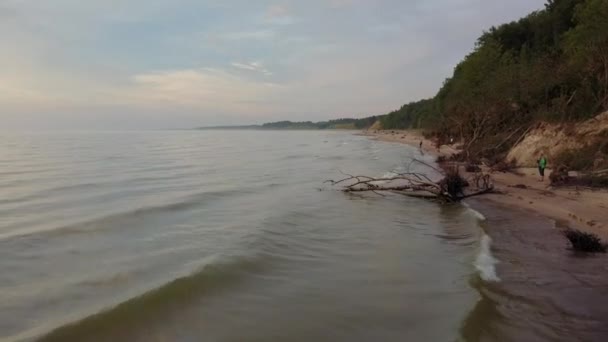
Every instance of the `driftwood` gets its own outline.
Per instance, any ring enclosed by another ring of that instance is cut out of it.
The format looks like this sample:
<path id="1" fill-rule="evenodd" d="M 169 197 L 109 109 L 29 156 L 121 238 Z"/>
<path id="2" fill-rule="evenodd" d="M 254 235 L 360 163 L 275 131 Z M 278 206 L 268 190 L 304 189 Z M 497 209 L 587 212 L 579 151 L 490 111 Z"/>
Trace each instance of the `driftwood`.
<path id="1" fill-rule="evenodd" d="M 494 192 L 494 187 L 488 175 L 477 174 L 471 182 L 461 177 L 457 168 L 451 168 L 446 171 L 439 170 L 423 162 L 417 161 L 433 169 L 444 176 L 438 181 L 434 181 L 423 173 L 415 172 L 395 173 L 395 176 L 389 177 L 376 178 L 362 175 L 352 175 L 343 173 L 346 177 L 339 180 L 329 180 L 325 182 L 334 186 L 343 185 L 342 191 L 349 193 L 370 192 L 380 195 L 384 192 L 395 192 L 410 196 L 431 199 L 435 199 L 444 202 L 456 202 L 468 198 Z M 476 187 L 471 189 L 473 183 Z"/>
<path id="2" fill-rule="evenodd" d="M 603 169 L 605 170 L 599 170 L 591 172 L 592 175 L 601 175 L 599 176 L 603 175 L 608 174 L 608 169 Z"/>
<path id="3" fill-rule="evenodd" d="M 584 252 L 591 253 L 606 253 L 608 245 L 604 244 L 598 236 L 594 234 L 588 233 L 573 229 L 566 229 L 563 233 L 564 235 L 570 242 L 574 251 Z"/>

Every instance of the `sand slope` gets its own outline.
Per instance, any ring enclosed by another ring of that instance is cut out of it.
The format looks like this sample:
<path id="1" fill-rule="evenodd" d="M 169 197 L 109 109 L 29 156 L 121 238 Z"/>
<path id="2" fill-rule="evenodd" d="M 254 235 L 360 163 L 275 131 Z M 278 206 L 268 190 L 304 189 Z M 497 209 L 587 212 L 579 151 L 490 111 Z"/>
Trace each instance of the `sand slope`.
<path id="1" fill-rule="evenodd" d="M 536 161 L 542 152 L 546 153 L 550 161 L 564 150 L 581 148 L 590 143 L 598 139 L 608 139 L 608 111 L 593 118 L 578 124 L 571 124 L 553 125 L 544 123 L 529 132 L 524 139 L 511 150 L 507 157 L 508 160 L 515 159 L 520 166 L 532 167 L 536 165 Z"/>

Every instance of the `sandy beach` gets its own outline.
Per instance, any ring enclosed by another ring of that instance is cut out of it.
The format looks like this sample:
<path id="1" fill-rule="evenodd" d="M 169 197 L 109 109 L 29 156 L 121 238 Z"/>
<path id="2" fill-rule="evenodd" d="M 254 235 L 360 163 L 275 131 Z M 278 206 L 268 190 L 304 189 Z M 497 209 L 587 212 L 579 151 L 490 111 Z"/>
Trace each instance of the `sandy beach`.
<path id="1" fill-rule="evenodd" d="M 552 187 L 547 177 L 541 183 L 537 170 L 533 168 L 521 168 L 508 173 L 492 172 L 492 178 L 496 188 L 501 193 L 491 194 L 483 197 L 483 200 L 487 200 L 503 206 L 527 210 L 540 214 L 556 221 L 558 226 L 569 227 L 597 234 L 605 240 L 608 240 L 608 191 L 573 187 Z M 429 154 L 449 156 L 459 151 L 448 144 L 443 146 L 438 151 L 433 142 L 423 137 L 420 131 L 411 130 L 405 131 L 392 131 L 382 131 L 368 132 L 364 134 L 382 141 L 402 143 L 418 147 L 421 141 L 423 150 Z M 551 173 L 551 160 L 545 176 Z"/>

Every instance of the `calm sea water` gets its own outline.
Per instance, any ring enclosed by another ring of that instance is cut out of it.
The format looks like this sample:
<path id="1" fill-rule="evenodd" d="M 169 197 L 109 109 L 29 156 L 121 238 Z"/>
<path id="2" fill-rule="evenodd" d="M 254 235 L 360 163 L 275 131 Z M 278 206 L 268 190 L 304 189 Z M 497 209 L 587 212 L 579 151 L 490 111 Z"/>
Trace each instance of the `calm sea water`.
<path id="1" fill-rule="evenodd" d="M 483 240 L 478 218 L 464 206 L 441 206 L 432 202 L 400 196 L 346 195 L 323 184 L 324 180 L 341 178 L 342 172 L 381 176 L 391 171 L 420 167 L 408 165 L 412 157 L 432 161 L 412 147 L 373 141 L 347 132 L 161 131 L 153 132 L 96 132 L 0 133 L 0 341 L 39 339 L 54 341 L 461 341 L 463 326 L 480 296 L 472 285 L 477 278 Z"/>

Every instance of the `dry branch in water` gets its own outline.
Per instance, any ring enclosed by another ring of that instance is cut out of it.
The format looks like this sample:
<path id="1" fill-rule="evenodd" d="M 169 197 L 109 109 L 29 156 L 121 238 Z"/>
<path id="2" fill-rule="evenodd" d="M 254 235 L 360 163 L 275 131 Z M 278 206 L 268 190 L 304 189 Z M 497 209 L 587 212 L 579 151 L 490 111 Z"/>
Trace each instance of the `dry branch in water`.
<path id="1" fill-rule="evenodd" d="M 467 181 L 459 173 L 457 168 L 449 169 L 446 171 L 440 171 L 425 163 L 419 162 L 434 169 L 442 174 L 443 178 L 439 181 L 433 181 L 427 175 L 417 172 L 396 173 L 394 177 L 388 177 L 376 178 L 362 175 L 362 176 L 343 174 L 347 177 L 336 181 L 332 180 L 325 181 L 333 186 L 342 185 L 342 191 L 350 193 L 359 192 L 372 192 L 378 194 L 382 192 L 396 192 L 410 196 L 436 199 L 445 202 L 454 202 L 463 200 L 463 199 L 488 193 L 494 192 L 494 187 L 491 183 L 488 175 L 480 176 L 472 182 Z M 470 189 L 470 183 L 477 185 L 476 189 Z"/>

